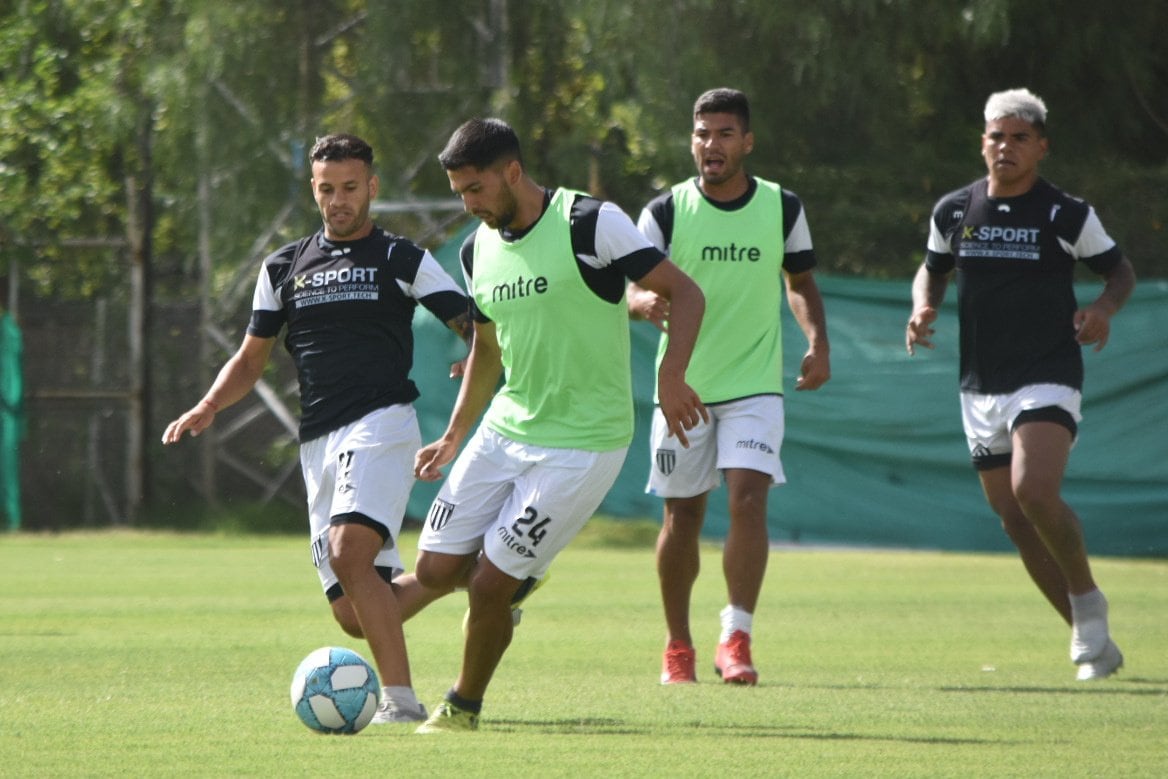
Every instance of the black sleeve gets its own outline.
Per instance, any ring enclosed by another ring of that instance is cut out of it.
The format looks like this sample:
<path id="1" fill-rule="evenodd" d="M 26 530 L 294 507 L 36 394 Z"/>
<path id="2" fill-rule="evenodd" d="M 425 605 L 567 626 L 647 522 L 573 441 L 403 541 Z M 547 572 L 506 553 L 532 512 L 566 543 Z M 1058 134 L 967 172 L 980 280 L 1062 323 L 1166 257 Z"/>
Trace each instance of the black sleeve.
<path id="1" fill-rule="evenodd" d="M 475 236 L 478 231 L 473 231 L 464 241 L 459 252 L 459 257 L 467 282 L 468 289 L 467 302 L 467 309 L 472 321 L 484 324 L 492 321 L 480 311 L 475 303 L 473 293 L 471 289 L 473 276 L 473 265 Z"/>
<path id="2" fill-rule="evenodd" d="M 580 257 L 596 257 L 595 237 L 602 201 L 589 196 L 577 196 L 572 207 L 570 217 L 570 229 L 573 252 L 577 259 L 577 266 L 584 281 L 599 298 L 614 304 L 619 303 L 623 297 L 627 278 L 637 281 L 664 259 L 664 255 L 654 247 L 649 246 L 619 259 L 602 268 L 596 268 L 589 264 L 581 261 Z"/>
<path id="3" fill-rule="evenodd" d="M 669 190 L 650 201 L 646 208 L 654 218 L 663 236 L 665 246 L 669 247 L 672 242 L 672 231 L 674 219 L 674 202 L 672 190 Z"/>

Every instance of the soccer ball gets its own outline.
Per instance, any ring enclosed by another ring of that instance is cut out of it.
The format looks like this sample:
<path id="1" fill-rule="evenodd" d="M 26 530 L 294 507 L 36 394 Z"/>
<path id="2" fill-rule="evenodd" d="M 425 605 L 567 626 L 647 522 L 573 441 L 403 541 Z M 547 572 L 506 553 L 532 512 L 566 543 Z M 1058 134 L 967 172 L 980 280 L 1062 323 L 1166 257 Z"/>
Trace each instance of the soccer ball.
<path id="1" fill-rule="evenodd" d="M 323 647 L 312 652 L 299 664 L 293 676 L 290 693 L 292 705 L 296 714 L 306 726 L 317 732 L 331 734 L 354 734 L 366 727 L 374 716 L 379 703 L 381 688 L 376 672 L 360 655 L 349 649 L 337 647 Z"/>

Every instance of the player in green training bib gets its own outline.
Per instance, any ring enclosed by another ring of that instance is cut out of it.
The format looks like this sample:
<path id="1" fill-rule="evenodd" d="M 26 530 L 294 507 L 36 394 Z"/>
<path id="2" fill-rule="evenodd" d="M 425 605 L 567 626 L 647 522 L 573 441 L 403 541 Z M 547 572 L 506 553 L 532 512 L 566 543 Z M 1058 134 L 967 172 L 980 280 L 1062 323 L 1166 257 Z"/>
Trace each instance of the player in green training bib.
<path id="1" fill-rule="evenodd" d="M 418 451 L 414 470 L 419 479 L 435 480 L 466 441 L 430 510 L 418 544 L 417 576 L 422 585 L 438 590 L 466 586 L 470 603 L 461 671 L 457 680 L 419 734 L 476 729 L 486 688 L 512 637 L 511 603 L 522 588 L 543 577 L 552 561 L 596 510 L 620 472 L 633 432 L 629 330 L 625 291 L 629 279 L 671 301 L 674 339 L 660 361 L 658 380 L 664 423 L 684 447 L 687 432 L 706 419 L 706 411 L 684 377 L 705 306 L 700 288 L 645 239 L 618 206 L 567 189 L 545 189 L 530 178 L 523 167 L 518 138 L 506 122 L 488 119 L 468 121 L 454 133 L 440 157 L 454 191 L 482 224 L 462 248 L 461 259 L 470 295 L 475 334 L 462 386 L 444 436 Z M 483 422 L 470 434 L 481 413 Z"/>
<path id="2" fill-rule="evenodd" d="M 747 97 L 735 89 L 714 89 L 699 97 L 694 108 L 692 151 L 698 174 L 650 202 L 641 214 L 639 229 L 702 287 L 708 305 L 686 378 L 709 410 L 710 421 L 689 432 L 690 447 L 679 448 L 655 415 L 650 445 L 652 459 L 648 492 L 664 497 L 664 520 L 657 547 L 657 560 L 667 631 L 661 682 L 667 684 L 696 682 L 695 657 L 689 618 L 690 595 L 698 574 L 698 543 L 710 491 L 725 477 L 729 493 L 730 525 L 722 556 L 728 602 L 721 614 L 722 628 L 714 659 L 715 670 L 724 682 L 753 685 L 759 678 L 750 654 L 752 623 L 769 555 L 766 510 L 769 487 L 786 481 L 779 455 L 784 432 L 782 341 L 780 312 L 784 285 L 792 312 L 809 343 L 795 389 L 815 390 L 830 378 L 829 348 L 823 303 L 813 275 L 815 258 L 801 200 L 777 184 L 747 174 L 743 164 L 754 143 Z M 629 290 L 630 313 L 662 328 L 659 359 L 676 335 L 669 303 L 633 284 Z"/>

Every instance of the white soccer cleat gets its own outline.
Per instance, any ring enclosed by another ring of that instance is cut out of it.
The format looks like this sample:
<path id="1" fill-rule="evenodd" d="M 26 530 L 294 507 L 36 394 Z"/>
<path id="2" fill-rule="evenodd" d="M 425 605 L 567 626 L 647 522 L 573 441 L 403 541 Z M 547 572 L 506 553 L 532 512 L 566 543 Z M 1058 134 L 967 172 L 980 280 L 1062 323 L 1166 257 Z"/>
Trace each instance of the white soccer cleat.
<path id="1" fill-rule="evenodd" d="M 416 722 L 421 722 L 426 720 L 428 716 L 425 706 L 419 702 L 416 709 L 400 706 L 386 695 L 379 705 L 372 719 L 371 725 Z"/>
<path id="2" fill-rule="evenodd" d="M 1102 679 L 1113 674 L 1123 666 L 1124 660 L 1122 653 L 1114 642 L 1108 639 L 1102 652 L 1092 660 L 1078 664 L 1077 681 L 1086 681 Z"/>

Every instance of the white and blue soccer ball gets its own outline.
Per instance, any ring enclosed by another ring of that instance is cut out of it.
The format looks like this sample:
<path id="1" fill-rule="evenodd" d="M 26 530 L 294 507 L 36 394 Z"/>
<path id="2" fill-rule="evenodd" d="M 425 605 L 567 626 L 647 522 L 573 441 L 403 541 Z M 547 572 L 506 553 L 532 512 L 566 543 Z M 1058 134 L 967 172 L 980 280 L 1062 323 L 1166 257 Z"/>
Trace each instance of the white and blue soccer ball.
<path id="1" fill-rule="evenodd" d="M 315 731 L 328 734 L 355 734 L 368 725 L 377 710 L 381 689 L 377 674 L 370 664 L 354 651 L 338 647 L 322 647 L 309 654 L 297 667 L 291 683 L 291 702 L 298 717 L 306 726 Z"/>

